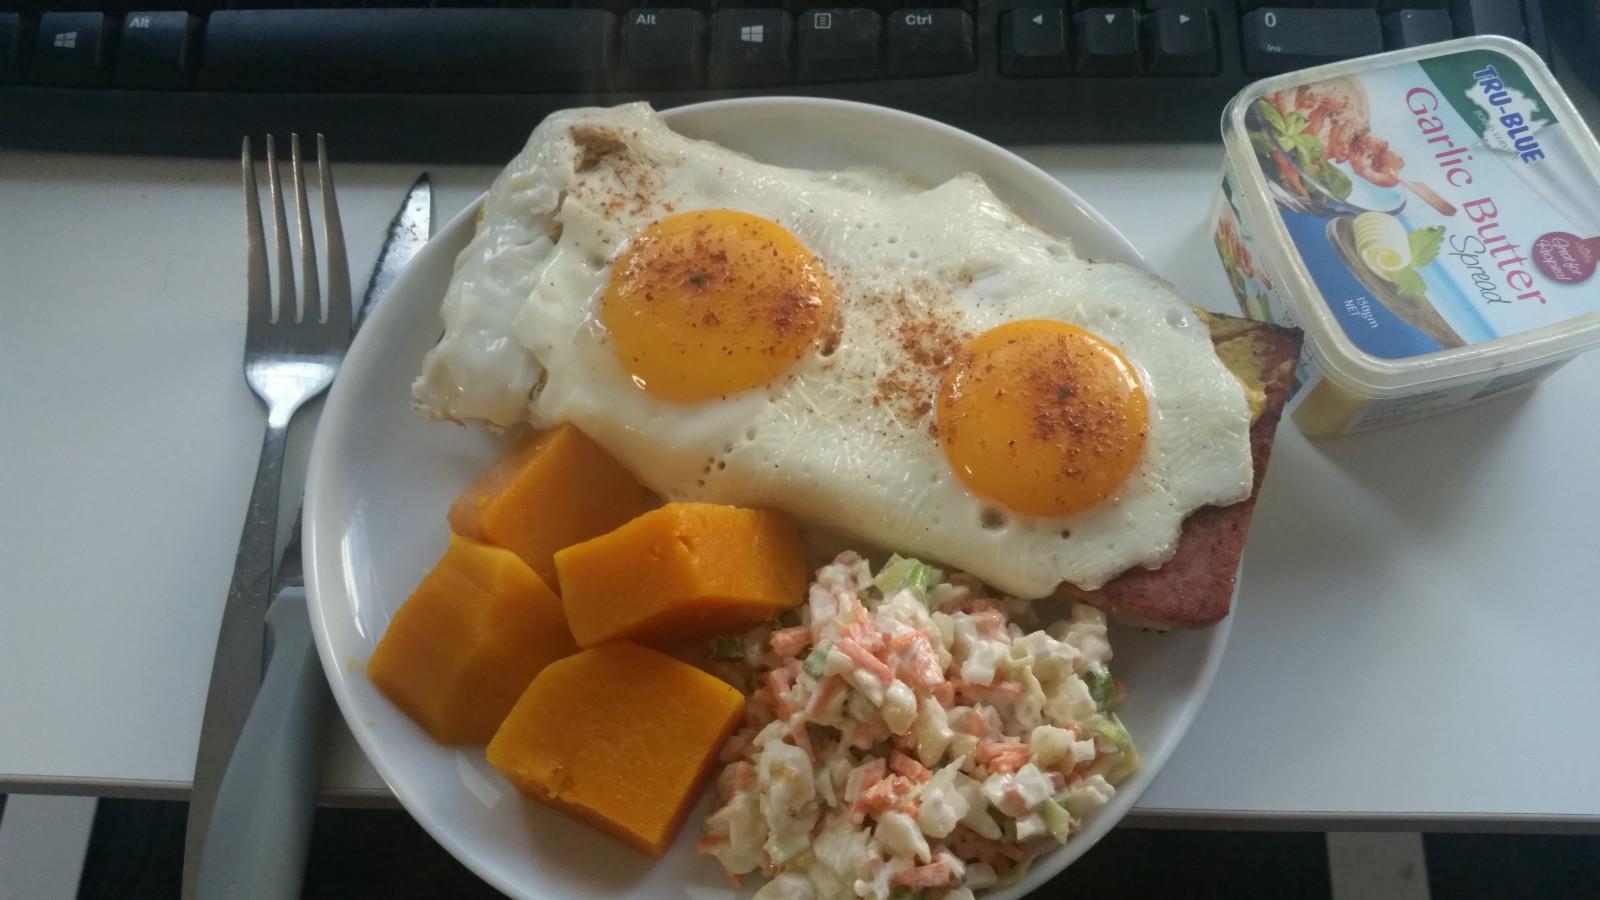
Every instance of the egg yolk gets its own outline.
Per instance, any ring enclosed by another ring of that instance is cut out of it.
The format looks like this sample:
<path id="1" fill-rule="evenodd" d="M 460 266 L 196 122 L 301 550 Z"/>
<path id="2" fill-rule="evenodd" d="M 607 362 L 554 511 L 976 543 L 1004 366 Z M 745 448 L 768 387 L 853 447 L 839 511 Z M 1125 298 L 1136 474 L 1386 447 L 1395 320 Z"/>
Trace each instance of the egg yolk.
<path id="1" fill-rule="evenodd" d="M 832 316 L 834 287 L 818 261 L 796 237 L 775 222 L 736 211 L 717 209 L 680 213 L 654 223 L 629 243 L 615 262 L 601 301 L 600 318 L 612 337 L 617 358 L 639 387 L 656 397 L 678 402 L 704 401 L 767 384 L 807 353 Z"/>
<path id="2" fill-rule="evenodd" d="M 1146 395 L 1133 367 L 1116 348 L 1082 328 L 1052 320 L 1022 320 L 1001 325 L 972 339 L 957 353 L 943 375 L 937 400 L 938 435 L 950 466 L 972 492 L 1017 513 L 1041 516 L 1064 516 L 1090 507 L 1109 496 L 1131 475 L 1143 452 L 1148 424 Z"/>

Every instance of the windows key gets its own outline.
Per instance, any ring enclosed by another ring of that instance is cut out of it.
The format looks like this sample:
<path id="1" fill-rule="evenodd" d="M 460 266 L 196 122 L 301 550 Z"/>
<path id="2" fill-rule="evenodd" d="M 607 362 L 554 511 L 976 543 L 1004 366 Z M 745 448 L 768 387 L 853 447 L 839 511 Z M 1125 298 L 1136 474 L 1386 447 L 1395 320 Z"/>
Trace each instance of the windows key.
<path id="1" fill-rule="evenodd" d="M 110 23 L 104 14 L 96 12 L 47 12 L 40 18 L 36 36 L 30 76 L 34 84 L 65 86 L 104 86 L 109 76 L 109 39 Z"/>
<path id="2" fill-rule="evenodd" d="M 781 83 L 792 79 L 790 25 L 788 14 L 780 9 L 759 9 L 725 9 L 713 14 L 710 72 L 712 83 L 722 85 L 749 85 Z"/>

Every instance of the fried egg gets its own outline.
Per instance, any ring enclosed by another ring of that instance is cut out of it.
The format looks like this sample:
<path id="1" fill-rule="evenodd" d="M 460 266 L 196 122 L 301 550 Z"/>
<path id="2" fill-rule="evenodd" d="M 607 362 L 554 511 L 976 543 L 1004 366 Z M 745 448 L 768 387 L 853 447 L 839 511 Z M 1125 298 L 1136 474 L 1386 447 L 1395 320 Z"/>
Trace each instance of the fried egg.
<path id="1" fill-rule="evenodd" d="M 493 184 L 473 241 L 462 251 L 442 306 L 446 335 L 428 355 L 412 393 L 424 415 L 503 427 L 573 422 L 665 498 L 772 507 L 879 546 L 958 567 L 1013 595 L 1040 598 L 1064 582 L 1091 590 L 1133 566 L 1157 567 L 1174 552 L 1183 519 L 1201 506 L 1241 501 L 1251 492 L 1250 415 L 1243 389 L 1218 360 L 1204 324 L 1167 284 L 1134 267 L 1077 258 L 1067 241 L 1028 224 L 971 174 L 929 188 L 883 171 L 814 172 L 768 166 L 716 145 L 677 136 L 646 104 L 562 112 L 547 118 Z"/>

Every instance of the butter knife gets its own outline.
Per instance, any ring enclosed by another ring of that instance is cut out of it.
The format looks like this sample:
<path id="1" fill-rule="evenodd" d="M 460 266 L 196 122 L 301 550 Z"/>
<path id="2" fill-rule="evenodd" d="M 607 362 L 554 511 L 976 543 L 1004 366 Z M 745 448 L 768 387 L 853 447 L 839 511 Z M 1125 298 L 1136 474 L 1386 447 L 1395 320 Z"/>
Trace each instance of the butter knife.
<path id="1" fill-rule="evenodd" d="M 355 330 L 359 330 L 371 310 L 387 292 L 399 275 L 431 237 L 432 220 L 431 207 L 432 196 L 430 176 L 425 171 L 416 180 L 408 191 L 405 200 L 390 223 L 386 238 L 355 316 Z"/>
<path id="2" fill-rule="evenodd" d="M 303 583 L 300 547 L 300 512 L 274 579 L 271 603 L 265 617 L 268 652 L 263 680 L 213 798 L 192 797 L 191 803 L 208 802 L 211 806 L 194 884 L 196 900 L 291 900 L 300 896 L 310 838 L 319 778 L 318 768 L 328 713 L 328 690 L 312 638 Z M 431 183 L 426 172 L 415 181 L 391 224 L 354 320 L 357 331 L 405 267 L 427 241 L 431 232 Z"/>

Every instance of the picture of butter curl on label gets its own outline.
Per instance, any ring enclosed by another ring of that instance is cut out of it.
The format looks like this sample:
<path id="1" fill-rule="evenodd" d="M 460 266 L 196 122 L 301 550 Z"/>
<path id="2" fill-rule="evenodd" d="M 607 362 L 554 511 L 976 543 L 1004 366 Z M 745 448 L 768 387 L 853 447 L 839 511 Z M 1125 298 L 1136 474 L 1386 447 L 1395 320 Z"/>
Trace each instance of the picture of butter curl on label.
<path id="1" fill-rule="evenodd" d="M 1427 286 L 1419 271 L 1433 262 L 1442 244 L 1445 232 L 1444 226 L 1434 226 L 1408 231 L 1398 219 L 1386 213 L 1368 212 L 1355 216 L 1341 216 L 1330 220 L 1326 229 L 1329 241 L 1344 263 L 1379 304 L 1445 348 L 1464 346 L 1466 342 L 1436 310 L 1427 296 Z"/>
<path id="2" fill-rule="evenodd" d="M 1368 212 L 1356 217 L 1350 225 L 1357 257 L 1369 270 L 1391 284 L 1401 293 L 1421 297 L 1426 295 L 1426 285 L 1419 274 L 1422 269 L 1433 262 L 1443 241 L 1445 230 L 1442 226 L 1429 226 L 1409 232 L 1396 217 L 1384 213 Z"/>
<path id="3" fill-rule="evenodd" d="M 1413 260 L 1406 228 L 1393 216 L 1376 212 L 1366 212 L 1357 216 L 1352 224 L 1357 252 L 1362 262 L 1375 273 L 1393 283 L 1402 272 L 1411 270 Z"/>

